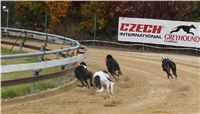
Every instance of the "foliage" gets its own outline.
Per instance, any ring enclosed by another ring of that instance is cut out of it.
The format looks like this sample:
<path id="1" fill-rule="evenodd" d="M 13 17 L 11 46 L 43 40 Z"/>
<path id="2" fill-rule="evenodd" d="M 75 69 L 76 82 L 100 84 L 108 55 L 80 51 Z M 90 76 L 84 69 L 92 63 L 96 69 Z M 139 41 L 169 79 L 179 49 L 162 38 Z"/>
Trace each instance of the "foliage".
<path id="1" fill-rule="evenodd" d="M 169 1 L 142 1 L 144 2 L 138 1 L 134 1 L 136 2 L 118 2 L 116 3 L 117 9 L 117 13 L 118 11 L 120 15 L 128 17 L 143 18 L 151 18 L 158 19 L 175 20 L 182 20 L 184 19 L 183 15 L 186 13 L 187 9 L 186 10 L 187 4 L 187 2 L 183 2 Z"/>
<path id="2" fill-rule="evenodd" d="M 48 13 L 49 29 L 51 31 L 53 31 L 55 27 L 59 24 L 60 24 L 62 18 L 65 17 L 70 7 L 70 3 L 72 2 L 64 2 L 59 1 L 55 2 L 43 1 L 36 2 L 36 1 L 29 1 L 25 2 L 16 2 L 15 8 L 17 12 L 16 14 L 16 18 L 20 19 L 20 23 L 24 26 L 28 27 L 29 28 L 39 27 L 40 28 L 39 31 L 43 30 L 45 25 L 45 20 L 46 12 Z"/>
<path id="3" fill-rule="evenodd" d="M 84 17 L 80 23 L 79 29 L 80 31 L 89 32 L 91 34 L 92 34 L 94 29 L 93 30 L 94 22 L 94 18 L 96 14 L 98 14 L 97 25 L 100 29 L 101 28 L 105 26 L 105 21 L 103 17 L 102 16 L 103 12 L 102 14 L 102 6 L 98 4 L 100 3 L 97 2 L 88 2 L 86 3 L 81 6 L 81 10 L 80 10 L 82 17 Z"/>
<path id="4" fill-rule="evenodd" d="M 71 6 L 71 2 L 61 1 L 54 2 L 46 1 L 45 4 L 46 7 L 48 12 L 49 24 L 50 30 L 52 30 L 56 29 L 56 26 L 60 24 L 61 24 L 62 19 L 67 15 Z"/>
<path id="5" fill-rule="evenodd" d="M 199 23 L 200 19 L 200 2 L 196 2 L 192 1 L 194 2 L 190 2 L 190 4 L 188 4 L 188 6 L 186 10 L 187 10 L 187 11 L 186 15 L 185 15 L 188 21 L 198 21 Z"/>
<path id="6" fill-rule="evenodd" d="M 77 36 L 84 37 L 87 35 L 90 37 L 93 37 L 94 28 L 94 16 L 96 12 L 97 18 L 97 36 L 102 37 L 99 39 L 104 39 L 104 40 L 108 37 L 116 38 L 117 34 L 118 22 L 119 17 L 149 18 L 156 19 L 172 20 L 189 21 L 200 21 L 200 2 L 196 1 L 69 1 L 53 1 L 55 2 L 49 1 L 28 1 L 24 2 L 15 2 L 14 6 L 15 16 L 11 16 L 11 19 L 17 21 L 15 22 L 20 22 L 20 28 L 27 28 L 33 30 L 44 31 L 45 13 L 48 12 L 48 26 L 49 32 L 60 34 L 63 34 L 68 36 L 72 36 L 77 38 Z M 6 2 L 2 2 L 2 5 L 10 3 L 8 1 Z M 5 23 L 5 17 L 4 19 L 3 23 Z M 5 13 L 2 14 L 5 16 Z M 8 7 L 12 9 L 12 7 Z"/>
<path id="7" fill-rule="evenodd" d="M 34 2 L 28 1 L 26 2 L 16 2 L 15 6 L 16 14 L 16 19 L 19 20 L 20 24 L 25 27 L 31 29 L 36 30 L 38 29 L 32 29 L 36 27 L 38 28 L 42 28 L 43 26 L 45 15 L 45 4 L 43 2 L 39 1 L 40 2 Z M 38 30 L 41 31 L 41 30 L 42 29 Z"/>

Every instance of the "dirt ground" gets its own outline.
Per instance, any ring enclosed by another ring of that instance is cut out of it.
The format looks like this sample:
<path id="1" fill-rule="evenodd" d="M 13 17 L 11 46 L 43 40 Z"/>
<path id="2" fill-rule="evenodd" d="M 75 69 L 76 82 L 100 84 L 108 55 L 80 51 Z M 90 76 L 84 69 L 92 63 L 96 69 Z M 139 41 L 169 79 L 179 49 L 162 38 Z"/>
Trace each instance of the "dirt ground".
<path id="1" fill-rule="evenodd" d="M 174 113 L 177 114 L 195 114 L 200 113 L 200 58 L 198 57 L 184 55 L 166 54 L 168 53 L 160 54 L 150 53 L 121 51 L 104 49 L 89 48 L 89 54 L 86 63 L 88 64 L 88 68 L 94 72 L 100 70 L 106 70 L 105 61 L 105 56 L 108 54 L 112 54 L 114 58 L 118 61 L 121 67 L 123 75 L 120 78 L 119 82 L 115 82 L 114 94 L 111 98 L 107 99 L 105 97 L 105 93 L 96 93 L 94 89 L 82 88 L 78 86 L 79 82 L 77 80 L 74 84 L 56 89 L 52 91 L 48 91 L 37 94 L 30 95 L 12 99 L 8 100 L 2 100 L 2 114 L 136 114 L 140 113 L 147 114 L 151 113 L 168 114 Z M 178 79 L 167 79 L 166 73 L 162 71 L 160 59 L 165 55 L 169 56 L 177 65 L 177 69 Z"/>

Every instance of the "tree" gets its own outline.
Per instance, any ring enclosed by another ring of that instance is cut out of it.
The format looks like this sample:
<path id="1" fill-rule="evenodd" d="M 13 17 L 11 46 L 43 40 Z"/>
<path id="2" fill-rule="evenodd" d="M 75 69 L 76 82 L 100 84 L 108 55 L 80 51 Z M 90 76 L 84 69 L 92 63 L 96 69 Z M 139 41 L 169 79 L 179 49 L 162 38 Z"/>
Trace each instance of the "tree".
<path id="1" fill-rule="evenodd" d="M 82 4 L 80 9 L 81 17 L 82 15 L 82 20 L 81 20 L 79 25 L 78 30 L 83 32 L 88 33 L 91 35 L 92 35 L 94 31 L 93 32 L 94 22 L 94 16 L 96 13 L 97 17 L 97 23 L 96 30 L 98 35 L 96 36 L 112 36 L 116 30 L 115 29 L 117 28 L 113 28 L 113 24 L 117 24 L 118 23 L 118 19 L 115 12 L 115 5 L 113 3 L 107 2 L 87 2 L 83 4 Z M 101 34 L 98 34 L 99 33 Z"/>
<path id="2" fill-rule="evenodd" d="M 40 28 L 40 31 L 44 29 L 45 19 L 46 11 L 48 14 L 49 30 L 51 31 L 55 31 L 53 30 L 57 28 L 56 27 L 62 20 L 67 14 L 69 10 L 71 2 L 47 2 L 49 1 L 41 2 L 43 1 L 37 2 L 32 2 L 26 1 L 28 2 L 16 2 L 15 8 L 16 10 L 16 19 L 19 19 L 22 25 L 29 28 L 33 30 L 36 30 L 33 28 Z"/>
<path id="3" fill-rule="evenodd" d="M 70 10 L 71 6 L 71 2 L 62 1 L 52 2 L 47 1 L 45 2 L 46 8 L 47 13 L 48 11 L 49 21 L 49 27 L 51 31 L 54 31 L 55 30 L 57 25 L 61 24 L 62 20 L 63 19 L 67 16 Z"/>
<path id="4" fill-rule="evenodd" d="M 38 29 L 33 29 L 37 27 L 41 28 L 43 27 L 45 12 L 45 6 L 44 2 L 16 2 L 15 6 L 16 14 L 16 19 L 20 22 L 21 26 L 23 26 L 25 28 L 36 30 Z"/>
<path id="5" fill-rule="evenodd" d="M 115 3 L 119 14 L 122 16 L 128 17 L 143 18 L 164 19 L 167 20 L 185 20 L 185 14 L 187 13 L 188 3 L 190 2 L 185 2 L 167 1 L 134 1 L 129 1 L 127 2 L 117 2 Z"/>
<path id="6" fill-rule="evenodd" d="M 200 2 L 192 1 L 194 2 L 184 1 L 84 1 L 80 2 L 74 1 L 70 2 L 64 1 L 57 1 L 51 2 L 47 1 L 31 2 L 28 1 L 24 2 L 16 2 L 15 7 L 16 15 L 16 19 L 21 22 L 21 26 L 24 28 L 29 28 L 33 30 L 39 27 L 43 32 L 45 17 L 45 13 L 48 12 L 48 25 L 49 31 L 57 34 L 65 34 L 68 30 L 67 35 L 75 37 L 78 35 L 81 37 L 84 37 L 81 35 L 86 35 L 90 38 L 93 34 L 94 20 L 94 15 L 97 14 L 97 28 L 96 26 L 97 34 L 97 38 L 104 37 L 102 38 L 111 38 L 112 41 L 114 37 L 116 41 L 116 39 L 118 28 L 118 21 L 119 17 L 143 18 L 158 19 L 169 20 L 192 21 L 200 21 Z M 105 40 L 109 40 L 111 39 L 107 39 Z"/>
<path id="7" fill-rule="evenodd" d="M 187 4 L 188 5 L 187 9 L 187 13 L 184 15 L 188 21 L 195 21 L 200 22 L 200 2 L 194 1 Z"/>

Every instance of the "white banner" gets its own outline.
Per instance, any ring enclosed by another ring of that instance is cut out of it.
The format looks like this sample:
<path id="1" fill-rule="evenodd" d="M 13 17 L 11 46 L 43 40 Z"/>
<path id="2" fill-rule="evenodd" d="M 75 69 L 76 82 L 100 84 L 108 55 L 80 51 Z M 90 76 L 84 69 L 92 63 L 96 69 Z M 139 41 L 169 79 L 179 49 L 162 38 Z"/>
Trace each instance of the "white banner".
<path id="1" fill-rule="evenodd" d="M 151 43 L 156 44 L 171 45 L 176 46 L 191 47 L 200 48 L 200 23 L 194 22 L 173 21 L 163 20 L 149 19 L 135 18 L 131 18 L 119 17 L 118 34 L 118 40 L 121 41 L 132 42 Z"/>

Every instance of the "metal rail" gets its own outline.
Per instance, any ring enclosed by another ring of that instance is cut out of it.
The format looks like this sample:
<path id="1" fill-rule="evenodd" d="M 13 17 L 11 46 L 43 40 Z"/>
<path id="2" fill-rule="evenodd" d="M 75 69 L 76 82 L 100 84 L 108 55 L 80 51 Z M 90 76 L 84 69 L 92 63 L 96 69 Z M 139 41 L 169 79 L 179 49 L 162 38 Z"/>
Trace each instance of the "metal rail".
<path id="1" fill-rule="evenodd" d="M 25 57 L 42 56 L 51 54 L 55 54 L 68 51 L 75 50 L 79 48 L 80 46 L 79 42 L 75 40 L 61 36 L 52 34 L 48 34 L 40 32 L 27 30 L 23 29 L 9 28 L 1 27 L 1 31 L 5 31 L 5 30 L 10 34 L 8 35 L 15 36 L 19 36 L 22 32 L 26 34 L 32 35 L 32 38 L 35 39 L 46 40 L 46 36 L 47 36 L 49 40 L 53 40 L 57 43 L 67 43 L 72 45 L 72 47 L 60 49 L 55 50 L 51 51 L 37 52 L 27 53 L 19 54 L 5 55 L 1 55 L 0 59 L 1 58 L 2 59 L 21 58 Z"/>
<path id="2" fill-rule="evenodd" d="M 2 32 L 6 31 L 6 36 L 17 37 L 17 39 L 14 43 L 3 41 L 2 43 L 13 46 L 11 49 L 16 45 L 21 47 L 23 43 L 23 47 L 31 48 L 34 49 L 39 50 L 38 52 L 34 52 L 28 53 L 17 54 L 1 55 L 0 58 L 3 59 L 13 59 L 27 57 L 39 56 L 43 57 L 45 55 L 54 54 L 57 56 L 56 59 L 47 61 L 43 61 L 34 63 L 18 64 L 4 65 L 1 66 L 1 73 L 6 73 L 22 71 L 32 71 L 32 77 L 20 78 L 21 79 L 5 80 L 1 81 L 1 85 L 2 87 L 19 85 L 19 84 L 23 84 L 30 83 L 30 87 L 31 93 L 35 93 L 35 87 L 34 83 L 38 81 L 50 79 L 57 78 L 57 83 L 60 83 L 59 78 L 65 74 L 65 73 L 73 70 L 76 66 L 78 62 L 83 61 L 86 57 L 88 53 L 88 48 L 84 46 L 80 46 L 79 42 L 72 39 L 57 35 L 27 30 L 23 29 L 9 28 L 1 27 Z M 40 40 L 44 40 L 44 42 L 48 36 L 48 41 L 63 44 L 61 45 L 68 44 L 70 45 L 70 47 L 53 50 L 48 49 L 42 50 L 41 51 L 41 47 L 39 47 L 32 45 L 28 45 L 23 42 L 17 43 L 17 40 L 24 36 L 21 35 L 24 34 L 30 38 Z M 39 71 L 46 68 L 50 68 L 48 67 L 58 67 L 58 71 L 50 74 L 43 75 L 39 75 Z M 83 49 L 82 53 L 78 55 L 79 48 Z M 68 55 L 71 50 L 73 52 L 73 56 L 69 55 Z M 63 56 L 60 59 L 59 56 Z M 64 68 L 66 67 L 67 69 Z"/>
<path id="3" fill-rule="evenodd" d="M 37 76 L 35 77 L 30 77 L 17 79 L 11 80 L 2 80 L 1 82 L 1 86 L 4 87 L 9 86 L 22 84 L 31 83 L 39 81 L 44 80 L 55 78 L 61 77 L 68 72 L 71 71 L 76 68 L 76 64 L 71 67 L 65 70 L 49 74 Z"/>
<path id="4" fill-rule="evenodd" d="M 78 41 L 72 39 L 57 35 L 52 34 L 48 34 L 40 32 L 27 30 L 23 29 L 9 28 L 1 27 L 1 31 L 7 31 L 5 32 L 9 34 L 9 36 L 13 36 L 17 37 L 23 33 L 26 35 L 31 36 L 32 39 L 46 40 L 46 36 L 48 36 L 48 41 L 53 41 L 56 43 L 65 44 L 69 44 L 72 46 L 70 47 L 60 49 L 52 50 L 41 51 L 28 53 L 17 54 L 1 55 L 0 59 L 11 59 L 27 57 L 40 56 L 42 56 L 52 54 L 60 55 L 60 54 L 65 52 L 67 53 L 70 51 L 75 51 L 79 49 L 81 47 Z M 75 63 L 81 61 L 86 58 L 86 57 L 88 53 L 88 48 L 86 47 L 84 47 L 84 51 L 85 53 L 77 55 L 75 55 L 71 57 L 67 56 L 69 57 L 58 59 L 58 58 L 54 60 L 38 62 L 34 63 L 21 64 L 17 64 L 5 65 L 1 66 L 1 73 L 6 73 L 22 71 L 26 71 L 30 70 L 35 71 L 33 70 L 43 69 L 51 67 L 55 67 L 58 66 L 58 67 L 62 66 L 66 66 L 66 65 Z M 18 45 L 20 44 L 15 44 Z"/>
<path id="5" fill-rule="evenodd" d="M 92 42 L 93 44 L 93 42 L 100 43 L 111 44 L 121 46 L 130 46 L 128 47 L 133 46 L 139 46 L 144 47 L 142 46 L 146 47 L 158 49 L 162 49 L 175 50 L 188 50 L 199 51 L 200 53 L 200 48 L 190 48 L 186 47 L 188 48 L 178 47 L 166 47 L 156 46 L 144 44 L 128 44 L 116 42 L 109 41 L 97 40 L 79 40 L 79 42 L 84 43 L 88 43 Z"/>

